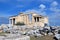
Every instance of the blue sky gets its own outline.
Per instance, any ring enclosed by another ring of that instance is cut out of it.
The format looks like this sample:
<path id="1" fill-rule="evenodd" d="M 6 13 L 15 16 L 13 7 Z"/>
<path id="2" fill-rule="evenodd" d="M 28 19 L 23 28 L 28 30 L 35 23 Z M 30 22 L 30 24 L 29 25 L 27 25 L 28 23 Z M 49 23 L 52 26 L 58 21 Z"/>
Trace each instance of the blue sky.
<path id="1" fill-rule="evenodd" d="M 42 15 L 47 16 L 49 17 L 49 21 L 50 25 L 59 25 L 60 27 L 60 0 L 0 0 L 0 17 L 8 17 L 19 14 L 21 12 L 27 13 L 31 12 L 35 12 Z"/>

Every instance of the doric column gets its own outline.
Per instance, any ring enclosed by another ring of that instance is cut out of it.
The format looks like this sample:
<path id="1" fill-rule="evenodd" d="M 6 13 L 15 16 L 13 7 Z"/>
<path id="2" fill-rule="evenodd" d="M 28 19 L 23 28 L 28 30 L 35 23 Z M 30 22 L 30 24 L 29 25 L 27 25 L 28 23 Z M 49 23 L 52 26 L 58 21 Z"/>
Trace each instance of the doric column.
<path id="1" fill-rule="evenodd" d="M 9 19 L 9 25 L 10 23 L 13 27 L 13 19 Z"/>
<path id="2" fill-rule="evenodd" d="M 9 19 L 9 24 L 11 24 L 12 19 Z"/>
<path id="3" fill-rule="evenodd" d="M 11 20 L 10 22 L 11 19 L 9 19 L 9 24 L 11 24 Z"/>

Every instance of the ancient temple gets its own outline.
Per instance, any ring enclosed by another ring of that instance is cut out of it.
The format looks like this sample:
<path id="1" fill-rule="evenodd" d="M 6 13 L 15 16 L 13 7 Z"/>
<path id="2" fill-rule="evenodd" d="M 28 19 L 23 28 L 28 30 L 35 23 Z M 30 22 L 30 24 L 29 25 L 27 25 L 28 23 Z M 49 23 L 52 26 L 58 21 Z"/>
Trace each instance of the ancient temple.
<path id="1" fill-rule="evenodd" d="M 19 22 L 22 23 L 22 22 L 26 25 L 33 27 L 35 25 L 42 27 L 43 27 L 49 24 L 48 21 L 48 17 L 46 16 L 40 15 L 36 13 L 32 13 L 28 14 L 20 13 L 19 15 L 15 16 L 11 16 L 9 19 L 9 24 L 12 24 L 13 26 L 17 23 Z M 29 17 L 29 15 L 30 15 L 30 16 Z"/>

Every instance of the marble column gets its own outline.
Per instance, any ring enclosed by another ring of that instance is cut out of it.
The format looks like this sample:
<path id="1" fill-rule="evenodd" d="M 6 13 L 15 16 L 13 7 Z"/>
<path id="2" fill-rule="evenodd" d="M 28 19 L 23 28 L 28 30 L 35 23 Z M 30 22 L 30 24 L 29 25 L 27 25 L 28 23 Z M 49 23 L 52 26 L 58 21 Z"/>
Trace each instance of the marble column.
<path id="1" fill-rule="evenodd" d="M 9 25 L 10 23 L 13 27 L 13 19 L 9 19 Z"/>
<path id="2" fill-rule="evenodd" d="M 11 24 L 12 19 L 9 19 L 9 24 Z"/>

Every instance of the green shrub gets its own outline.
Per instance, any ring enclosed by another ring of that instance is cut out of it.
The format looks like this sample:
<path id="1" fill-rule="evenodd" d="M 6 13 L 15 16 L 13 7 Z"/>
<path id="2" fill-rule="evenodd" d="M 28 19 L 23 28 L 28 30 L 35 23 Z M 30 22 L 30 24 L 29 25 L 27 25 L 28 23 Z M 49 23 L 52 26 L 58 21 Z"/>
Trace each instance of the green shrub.
<path id="1" fill-rule="evenodd" d="M 21 25 L 19 26 L 25 25 L 24 22 L 17 22 L 16 25 Z"/>

